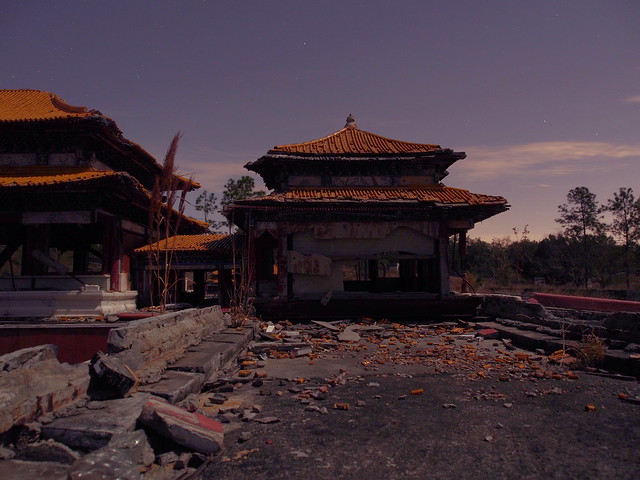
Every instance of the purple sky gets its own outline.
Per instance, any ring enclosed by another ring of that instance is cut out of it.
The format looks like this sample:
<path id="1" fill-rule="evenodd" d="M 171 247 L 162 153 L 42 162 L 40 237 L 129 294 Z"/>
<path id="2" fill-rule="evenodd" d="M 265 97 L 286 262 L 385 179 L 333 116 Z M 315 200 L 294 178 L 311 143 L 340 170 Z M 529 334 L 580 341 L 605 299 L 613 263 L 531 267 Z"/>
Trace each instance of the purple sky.
<path id="1" fill-rule="evenodd" d="M 640 5 L 637 0 L 559 0 L 339 1 L 44 1 L 0 0 L 0 88 L 32 88 L 54 92 L 71 104 L 91 107 L 114 119 L 127 138 L 140 144 L 160 160 L 176 131 L 184 133 L 178 156 L 181 174 L 193 174 L 206 190 L 220 193 L 227 178 L 247 174 L 242 165 L 259 157 L 274 145 L 316 139 L 342 128 L 347 114 L 352 113 L 361 129 L 400 140 L 437 144 L 467 153 L 468 158 L 453 165 L 443 183 L 475 192 L 506 196 L 513 208 L 478 225 L 471 235 L 488 239 L 506 236 L 528 224 L 533 239 L 558 231 L 557 210 L 571 188 L 584 184 L 604 202 L 620 187 L 632 187 L 640 197 Z"/>

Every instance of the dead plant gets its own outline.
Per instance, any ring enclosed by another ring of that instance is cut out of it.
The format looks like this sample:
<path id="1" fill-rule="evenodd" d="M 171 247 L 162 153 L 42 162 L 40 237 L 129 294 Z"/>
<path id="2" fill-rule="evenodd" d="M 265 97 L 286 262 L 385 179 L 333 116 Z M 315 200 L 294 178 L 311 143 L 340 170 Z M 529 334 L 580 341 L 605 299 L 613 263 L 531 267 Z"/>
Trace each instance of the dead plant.
<path id="1" fill-rule="evenodd" d="M 252 286 L 252 279 L 249 255 L 249 251 L 244 243 L 240 241 L 243 237 L 239 235 L 234 235 L 232 243 L 232 252 L 234 268 L 233 289 L 230 301 L 230 307 L 231 325 L 233 328 L 242 326 L 255 317 L 255 308 L 253 304 L 253 300 L 254 296 Z M 234 274 L 236 269 L 238 256 L 240 256 L 240 264 L 239 275 Z"/>
<path id="2" fill-rule="evenodd" d="M 181 134 L 177 133 L 174 137 L 166 153 L 161 173 L 155 177 L 154 185 L 150 197 L 149 220 L 149 238 L 151 246 L 148 252 L 149 274 L 149 293 L 152 306 L 157 294 L 160 311 L 164 310 L 173 289 L 175 282 L 172 278 L 172 268 L 175 251 L 175 236 L 179 231 L 179 227 L 184 214 L 186 203 L 186 195 L 189 190 L 189 184 L 176 175 L 175 159 Z"/>
<path id="3" fill-rule="evenodd" d="M 581 342 L 576 346 L 571 348 L 572 352 L 578 361 L 580 366 L 585 367 L 594 367 L 600 365 L 604 360 L 607 348 L 602 338 L 598 337 L 594 332 L 583 335 Z"/>

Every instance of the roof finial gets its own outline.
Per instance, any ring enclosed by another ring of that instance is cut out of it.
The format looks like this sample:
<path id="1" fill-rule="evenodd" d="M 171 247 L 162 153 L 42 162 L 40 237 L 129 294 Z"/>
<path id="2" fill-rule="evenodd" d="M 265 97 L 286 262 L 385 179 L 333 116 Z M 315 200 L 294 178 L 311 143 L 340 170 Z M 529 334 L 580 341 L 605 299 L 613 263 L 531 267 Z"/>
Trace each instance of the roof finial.
<path id="1" fill-rule="evenodd" d="M 349 115 L 346 120 L 345 128 L 357 128 L 357 123 L 356 125 L 355 119 L 352 114 L 349 114 Z"/>

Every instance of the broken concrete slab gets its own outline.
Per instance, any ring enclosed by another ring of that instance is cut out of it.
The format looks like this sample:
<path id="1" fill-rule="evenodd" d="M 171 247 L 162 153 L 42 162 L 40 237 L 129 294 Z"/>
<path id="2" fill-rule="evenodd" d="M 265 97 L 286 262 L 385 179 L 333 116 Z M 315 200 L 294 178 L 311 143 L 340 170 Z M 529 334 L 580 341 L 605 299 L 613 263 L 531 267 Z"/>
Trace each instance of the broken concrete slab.
<path id="1" fill-rule="evenodd" d="M 269 350 L 284 351 L 291 351 L 300 348 L 304 348 L 311 347 L 311 344 L 304 342 L 291 343 L 273 342 L 261 342 L 251 346 L 250 350 L 256 353 L 268 352 Z"/>
<path id="2" fill-rule="evenodd" d="M 73 464 L 69 470 L 68 476 L 68 480 L 83 480 L 89 478 L 93 480 L 110 480 L 114 479 L 125 480 L 138 480 L 142 479 L 140 466 L 125 454 L 107 448 L 103 448 L 86 455 Z"/>
<path id="3" fill-rule="evenodd" d="M 294 349 L 291 351 L 294 356 L 297 357 L 305 356 L 310 354 L 313 353 L 313 348 L 309 346 L 309 347 L 298 348 Z"/>
<path id="4" fill-rule="evenodd" d="M 312 320 L 312 323 L 316 324 L 322 327 L 329 329 L 329 330 L 339 332 L 340 328 L 329 322 L 314 320 Z"/>
<path id="5" fill-rule="evenodd" d="M 518 296 L 508 295 L 485 295 L 478 310 L 478 315 L 489 316 L 493 318 L 498 317 L 506 318 L 516 320 L 534 321 L 538 319 L 542 319 L 546 318 L 547 314 L 544 307 L 538 303 L 527 302 Z"/>
<path id="6" fill-rule="evenodd" d="M 142 383 L 152 382 L 165 369 L 167 364 L 171 363 L 180 358 L 186 350 L 225 328 L 225 319 L 219 306 L 214 306 L 209 308 L 197 309 L 191 309 L 164 314 L 146 319 L 133 321 L 122 327 L 113 329 L 109 332 L 108 345 L 108 353 L 119 357 L 122 362 L 134 370 Z"/>
<path id="7" fill-rule="evenodd" d="M 35 462 L 19 460 L 5 460 L 0 462 L 0 477 L 3 480 L 68 480 L 68 476 L 69 466 L 53 462 Z"/>
<path id="8" fill-rule="evenodd" d="M 54 345 L 40 345 L 19 350 L 0 356 L 0 372 L 8 372 L 20 368 L 29 368 L 30 366 L 42 361 L 57 359 L 57 347 Z"/>
<path id="9" fill-rule="evenodd" d="M 76 415 L 57 419 L 50 423 L 41 427 L 43 437 L 50 438 L 65 444 L 72 448 L 82 451 L 92 451 L 107 445 L 113 436 L 118 433 L 131 431 L 135 430 L 137 420 L 142 410 L 143 404 L 149 399 L 149 394 L 136 394 L 128 398 L 111 400 L 103 402 L 91 402 L 105 405 L 98 414 L 93 410 L 86 408 L 79 409 L 79 413 Z"/>
<path id="10" fill-rule="evenodd" d="M 136 430 L 132 432 L 122 432 L 113 436 L 108 445 L 108 448 L 124 452 L 133 460 L 138 464 L 146 467 L 151 465 L 155 459 L 155 454 L 151 447 L 143 430 Z"/>
<path id="11" fill-rule="evenodd" d="M 14 451 L 8 448 L 4 447 L 0 447 L 0 461 L 3 460 L 8 460 L 14 458 L 16 455 Z"/>
<path id="12" fill-rule="evenodd" d="M 50 344 L 9 353 L 0 357 L 0 419 L 0 434 L 6 431 L 14 425 L 34 420 L 42 415 L 76 403 L 85 398 L 89 384 L 89 373 L 86 365 L 71 365 L 59 363 L 55 355 L 55 347 Z"/>
<path id="13" fill-rule="evenodd" d="M 200 309 L 191 309 L 169 313 L 145 319 L 130 322 L 125 326 L 111 330 L 108 339 L 109 353 L 116 353 L 130 348 L 136 343 L 140 345 L 142 353 L 157 356 L 170 355 L 177 351 L 181 352 L 224 328 L 224 319 L 219 305 L 208 308 Z"/>
<path id="14" fill-rule="evenodd" d="M 16 458 L 29 461 L 45 461 L 71 465 L 80 458 L 80 454 L 71 449 L 68 446 L 50 439 L 45 441 L 40 441 L 26 445 L 20 448 L 19 454 Z"/>
<path id="15" fill-rule="evenodd" d="M 151 397 L 146 401 L 139 419 L 141 424 L 159 434 L 185 447 L 190 448 L 204 454 L 216 453 L 221 449 L 223 442 L 223 428 L 221 423 L 198 413 L 192 413 L 170 404 L 159 398 Z"/>
<path id="16" fill-rule="evenodd" d="M 90 371 L 92 374 L 92 383 L 98 388 L 104 388 L 115 392 L 122 397 L 126 397 L 138 385 L 138 380 L 132 369 L 122 362 L 119 358 L 112 356 L 108 356 L 102 352 L 98 351 L 91 360 L 90 365 Z"/>
<path id="17" fill-rule="evenodd" d="M 202 373 L 208 378 L 212 372 L 221 368 L 223 354 L 227 348 L 227 344 L 205 341 L 196 348 L 191 349 L 185 353 L 183 357 L 167 367 L 168 370 L 174 370 L 187 372 Z"/>
<path id="18" fill-rule="evenodd" d="M 338 340 L 344 342 L 359 342 L 361 338 L 359 334 L 355 331 L 349 327 L 348 326 L 345 330 L 337 335 Z"/>
<path id="19" fill-rule="evenodd" d="M 522 330 L 518 328 L 503 325 L 496 322 L 478 322 L 478 326 L 482 329 L 494 329 L 498 331 L 501 337 L 507 338 L 512 340 L 514 344 L 526 348 L 533 350 L 540 348 L 546 351 L 554 351 L 563 348 L 563 343 L 565 347 L 573 347 L 577 346 L 577 341 L 567 340 L 564 341 L 560 338 L 546 334 L 534 331 Z"/>
<path id="20" fill-rule="evenodd" d="M 213 372 L 223 368 L 236 360 L 237 356 L 246 348 L 250 341 L 254 338 L 255 330 L 253 326 L 248 327 L 230 328 L 225 329 L 210 338 L 191 348 L 185 352 L 184 356 L 167 367 L 168 369 L 173 370 L 185 371 L 203 373 L 207 379 Z"/>
<path id="21" fill-rule="evenodd" d="M 199 392 L 204 382 L 204 378 L 203 374 L 168 370 L 163 373 L 161 380 L 155 383 L 140 387 L 140 391 L 152 394 L 165 399 L 170 403 L 174 404 L 181 401 L 191 394 Z"/>

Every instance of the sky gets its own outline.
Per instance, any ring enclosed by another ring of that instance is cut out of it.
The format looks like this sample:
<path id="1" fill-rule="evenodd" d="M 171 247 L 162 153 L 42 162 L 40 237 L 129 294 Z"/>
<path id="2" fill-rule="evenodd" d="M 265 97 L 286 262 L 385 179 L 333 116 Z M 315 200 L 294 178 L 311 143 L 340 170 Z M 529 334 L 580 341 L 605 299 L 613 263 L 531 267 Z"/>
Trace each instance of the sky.
<path id="1" fill-rule="evenodd" d="M 183 132 L 177 159 L 180 174 L 193 176 L 205 190 L 221 195 L 226 180 L 250 173 L 242 167 L 276 145 L 314 140 L 343 128 L 347 115 L 353 114 L 360 129 L 403 141 L 434 144 L 466 153 L 468 157 L 450 167 L 445 185 L 508 198 L 511 210 L 479 223 L 469 236 L 490 241 L 527 228 L 534 240 L 559 231 L 558 208 L 572 187 L 587 186 L 603 204 L 621 187 L 631 187 L 640 197 L 640 3 L 636 0 L 450 0 L 233 1 L 147 0 L 130 1 L 0 0 L 0 89 L 30 88 L 53 92 L 72 105 L 96 109 L 114 120 L 125 135 L 161 161 L 174 133 Z"/>

